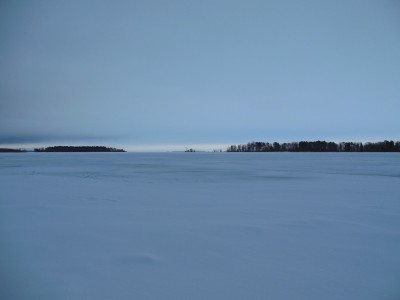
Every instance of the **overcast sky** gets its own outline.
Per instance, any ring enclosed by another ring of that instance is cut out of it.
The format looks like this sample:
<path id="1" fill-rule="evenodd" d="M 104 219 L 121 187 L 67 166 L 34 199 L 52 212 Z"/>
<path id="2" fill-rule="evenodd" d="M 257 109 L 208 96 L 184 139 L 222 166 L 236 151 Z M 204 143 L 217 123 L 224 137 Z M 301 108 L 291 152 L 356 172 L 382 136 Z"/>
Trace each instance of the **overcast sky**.
<path id="1" fill-rule="evenodd" d="M 320 139 L 357 141 L 389 139 L 400 139 L 400 0 L 292 1 L 217 1 L 98 1 L 9 1 L 0 1 L 0 145 L 103 144 L 141 150 L 189 146 L 243 143 L 254 140 L 271 141 L 291 141 Z"/>

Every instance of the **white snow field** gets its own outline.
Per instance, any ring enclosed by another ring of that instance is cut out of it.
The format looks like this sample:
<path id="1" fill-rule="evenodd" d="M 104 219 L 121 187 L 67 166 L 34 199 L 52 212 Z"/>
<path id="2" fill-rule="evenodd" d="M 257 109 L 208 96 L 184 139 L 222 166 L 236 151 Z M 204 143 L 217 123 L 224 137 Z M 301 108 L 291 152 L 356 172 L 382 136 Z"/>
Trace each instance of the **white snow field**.
<path id="1" fill-rule="evenodd" d="M 381 153 L 17 153 L 0 155 L 0 299 L 58 300 L 115 299 L 187 300 L 196 299 L 270 299 L 274 300 L 287 299 L 363 299 L 400 299 L 400 154 Z"/>

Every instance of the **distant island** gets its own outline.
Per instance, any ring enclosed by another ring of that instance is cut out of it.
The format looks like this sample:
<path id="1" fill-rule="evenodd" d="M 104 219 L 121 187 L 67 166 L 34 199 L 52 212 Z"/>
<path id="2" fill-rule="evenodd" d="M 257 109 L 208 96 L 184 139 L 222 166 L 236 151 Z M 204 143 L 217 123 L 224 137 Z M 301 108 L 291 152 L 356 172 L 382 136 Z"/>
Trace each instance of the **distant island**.
<path id="1" fill-rule="evenodd" d="M 338 142 L 340 143 L 321 141 L 305 141 L 285 143 L 281 143 L 275 142 L 271 143 L 267 142 L 250 142 L 246 144 L 232 145 L 227 148 L 227 152 L 400 152 L 400 141 L 395 142 L 386 140 L 382 142 L 367 142 L 363 143 L 359 142 Z"/>
<path id="2" fill-rule="evenodd" d="M 26 150 L 20 149 L 3 148 L 2 148 L 0 148 L 0 153 L 16 153 L 27 152 Z"/>
<path id="3" fill-rule="evenodd" d="M 34 152 L 126 152 L 125 150 L 121 149 L 114 148 L 102 146 L 50 146 L 52 147 L 40 148 L 36 148 L 35 147 Z"/>

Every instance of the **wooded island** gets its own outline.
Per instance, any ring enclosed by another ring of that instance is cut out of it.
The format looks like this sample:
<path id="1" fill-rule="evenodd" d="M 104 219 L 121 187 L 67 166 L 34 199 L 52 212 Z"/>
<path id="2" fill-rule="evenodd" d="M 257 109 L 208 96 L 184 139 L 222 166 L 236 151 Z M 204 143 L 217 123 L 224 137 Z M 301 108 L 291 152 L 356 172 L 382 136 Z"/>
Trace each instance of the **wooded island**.
<path id="1" fill-rule="evenodd" d="M 121 149 L 114 148 L 102 146 L 51 146 L 53 147 L 40 148 L 36 148 L 35 147 L 34 152 L 126 152 L 125 150 Z"/>
<path id="2" fill-rule="evenodd" d="M 274 143 L 264 142 L 250 142 L 246 144 L 232 145 L 227 148 L 227 152 L 400 152 L 400 141 L 395 142 L 386 140 L 382 142 L 367 142 L 363 143 L 359 142 L 338 142 L 340 143 L 321 141 L 307 141 L 283 143 L 273 142 Z"/>

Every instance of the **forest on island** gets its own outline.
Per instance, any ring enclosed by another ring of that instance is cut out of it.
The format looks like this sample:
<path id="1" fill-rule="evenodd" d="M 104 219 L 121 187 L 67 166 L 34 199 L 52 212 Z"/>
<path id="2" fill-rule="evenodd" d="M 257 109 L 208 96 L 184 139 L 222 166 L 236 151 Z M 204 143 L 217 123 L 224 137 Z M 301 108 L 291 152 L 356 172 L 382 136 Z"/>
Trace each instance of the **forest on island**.
<path id="1" fill-rule="evenodd" d="M 382 142 L 338 142 L 340 143 L 321 141 L 305 141 L 284 143 L 272 142 L 274 143 L 264 142 L 250 142 L 246 144 L 232 145 L 227 148 L 227 152 L 400 152 L 400 141 L 395 142 L 386 140 Z"/>
<path id="2" fill-rule="evenodd" d="M 102 146 L 51 146 L 53 147 L 39 148 L 35 148 L 34 151 L 37 152 L 126 152 L 125 150 L 121 149 L 114 148 Z"/>
<path id="3" fill-rule="evenodd" d="M 27 151 L 19 148 L 17 149 L 10 148 L 0 148 L 0 153 L 16 153 L 25 152 Z"/>

